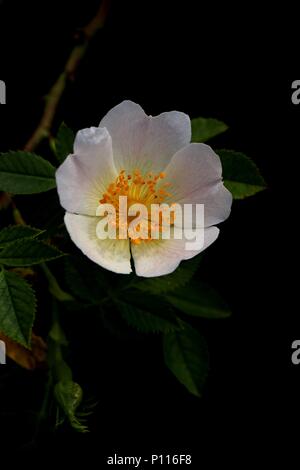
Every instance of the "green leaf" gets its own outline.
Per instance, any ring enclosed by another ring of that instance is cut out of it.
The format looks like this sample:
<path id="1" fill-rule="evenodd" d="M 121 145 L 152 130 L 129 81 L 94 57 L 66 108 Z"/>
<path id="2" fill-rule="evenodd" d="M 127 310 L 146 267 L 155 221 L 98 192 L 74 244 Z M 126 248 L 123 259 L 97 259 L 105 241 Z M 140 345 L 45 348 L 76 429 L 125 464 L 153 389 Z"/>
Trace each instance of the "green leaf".
<path id="1" fill-rule="evenodd" d="M 108 288 L 104 272 L 102 268 L 81 257 L 68 257 L 65 261 L 65 277 L 66 283 L 72 294 L 79 299 L 91 303 L 97 303 L 101 301 L 103 297 L 107 295 L 107 290 Z"/>
<path id="2" fill-rule="evenodd" d="M 197 256 L 190 260 L 181 262 L 180 266 L 172 273 L 164 276 L 155 277 L 136 281 L 134 287 L 142 291 L 151 293 L 156 294 L 162 294 L 168 292 L 173 291 L 178 288 L 187 284 L 191 279 L 195 273 L 199 265 L 201 260 L 201 256 Z"/>
<path id="3" fill-rule="evenodd" d="M 55 394 L 58 401 L 66 413 L 68 415 L 72 415 L 76 410 L 81 403 L 83 394 L 80 385 L 70 380 L 61 381 L 56 384 L 55 389 Z"/>
<path id="4" fill-rule="evenodd" d="M 199 117 L 199 118 L 192 119 L 191 123 L 192 125 L 192 142 L 205 142 L 210 139 L 226 131 L 229 127 L 224 123 L 216 119 Z"/>
<path id="5" fill-rule="evenodd" d="M 263 190 L 266 188 L 266 184 L 257 167 L 251 159 L 242 153 L 230 150 L 219 150 L 217 152 L 221 160 L 223 168 L 223 175 L 224 183 L 227 188 L 232 194 L 235 199 L 243 199 Z"/>
<path id="6" fill-rule="evenodd" d="M 0 247 L 2 248 L 11 243 L 21 239 L 35 238 L 43 232 L 42 230 L 36 229 L 29 226 L 23 225 L 16 225 L 12 226 L 6 227 L 0 231 Z"/>
<path id="7" fill-rule="evenodd" d="M 68 155 L 73 153 L 73 147 L 75 136 L 73 131 L 63 122 L 60 126 L 56 139 L 55 152 L 58 159 L 60 163 L 62 163 Z"/>
<path id="8" fill-rule="evenodd" d="M 9 192 L 15 194 L 30 194 L 44 192 L 56 187 L 55 176 L 55 168 L 47 161 L 41 157 L 32 153 L 21 151 L 10 151 L 10 152 L 0 154 L 0 190 Z"/>
<path id="9" fill-rule="evenodd" d="M 190 326 L 184 323 L 184 329 L 168 333 L 164 337 L 164 357 L 166 365 L 179 381 L 193 394 L 199 397 L 201 396 L 208 372 L 209 364 L 209 360 L 207 346 L 203 337 L 194 329 Z"/>
<path id="10" fill-rule="evenodd" d="M 26 239 L 22 240 L 19 240 L 4 247 L 0 252 L 0 264 L 3 264 L 11 266 L 30 266 L 36 264 L 38 264 L 58 258 L 65 255 L 61 251 L 56 248 L 41 241 L 33 239 Z"/>
<path id="11" fill-rule="evenodd" d="M 79 384 L 70 380 L 60 381 L 55 385 L 54 392 L 56 399 L 71 425 L 76 431 L 86 433 L 84 432 L 88 432 L 87 426 L 82 423 L 75 414 L 77 410 L 82 401 L 83 395 L 82 389 Z"/>
<path id="12" fill-rule="evenodd" d="M 36 302 L 34 293 L 30 285 L 23 279 L 13 272 L 9 272 L 2 269 L 0 273 L 0 331 L 13 340 L 28 348 L 30 347 L 32 328 L 35 316 L 36 306 Z"/>
<path id="13" fill-rule="evenodd" d="M 134 291 L 128 291 L 122 295 L 122 298 L 116 299 L 114 301 L 124 320 L 131 326 L 144 333 L 168 332 L 179 328 L 175 315 L 172 309 L 164 300 L 153 296 L 143 294 L 143 296 Z"/>
<path id="14" fill-rule="evenodd" d="M 211 318 L 225 318 L 230 316 L 231 312 L 228 306 L 216 291 L 209 286 L 199 282 L 192 281 L 192 283 L 185 287 L 179 289 L 172 293 L 167 295 L 166 299 L 170 302 L 172 306 L 189 315 L 198 317 Z"/>

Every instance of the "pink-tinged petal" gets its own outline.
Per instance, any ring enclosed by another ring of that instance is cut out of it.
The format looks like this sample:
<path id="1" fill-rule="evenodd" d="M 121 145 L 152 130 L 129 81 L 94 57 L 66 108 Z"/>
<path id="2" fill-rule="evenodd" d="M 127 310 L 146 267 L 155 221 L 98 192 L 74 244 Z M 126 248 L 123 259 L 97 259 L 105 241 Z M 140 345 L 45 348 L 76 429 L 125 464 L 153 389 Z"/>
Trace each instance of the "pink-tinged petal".
<path id="1" fill-rule="evenodd" d="M 136 275 L 146 277 L 154 277 L 168 274 L 174 271 L 178 266 L 182 260 L 190 259 L 200 253 L 213 243 L 217 238 L 220 230 L 216 227 L 210 227 L 205 229 L 204 230 L 204 244 L 202 248 L 197 250 L 186 250 L 187 237 L 178 240 L 174 239 L 166 240 L 152 240 L 147 242 L 143 241 L 139 244 L 131 244 L 131 250 L 134 261 Z"/>
<path id="2" fill-rule="evenodd" d="M 82 130 L 77 133 L 74 145 L 74 155 L 69 155 L 57 170 L 56 175 L 57 187 L 61 205 L 69 212 L 85 215 L 95 216 L 97 207 L 101 198 L 107 187 L 116 178 L 117 174 L 113 160 L 111 138 L 106 128 L 99 128 L 94 127 Z"/>
<path id="3" fill-rule="evenodd" d="M 165 170 L 166 180 L 171 183 L 169 190 L 172 196 L 172 201 L 181 204 L 204 204 L 205 220 L 205 226 L 208 227 L 219 223 L 227 219 L 230 213 L 232 202 L 232 195 L 225 187 L 222 180 L 222 168 L 220 159 L 210 147 L 204 144 L 198 143 L 193 143 L 178 151 L 172 158 Z"/>
<path id="4" fill-rule="evenodd" d="M 65 224 L 72 240 L 81 251 L 89 258 L 96 263 L 104 268 L 117 273 L 127 274 L 131 272 L 129 240 L 112 240 L 108 239 L 102 240 L 98 239 L 96 235 L 96 229 L 99 218 L 67 213 L 65 215 Z"/>
<path id="5" fill-rule="evenodd" d="M 175 111 L 163 113 L 155 117 L 147 116 L 140 106 L 130 101 L 124 101 L 110 110 L 100 123 L 100 126 L 107 128 L 112 138 L 113 152 L 115 164 L 118 170 L 124 169 L 130 173 L 137 168 L 143 171 L 161 172 L 169 162 L 174 153 L 189 143 L 191 138 L 191 125 L 189 117 L 184 113 Z"/>

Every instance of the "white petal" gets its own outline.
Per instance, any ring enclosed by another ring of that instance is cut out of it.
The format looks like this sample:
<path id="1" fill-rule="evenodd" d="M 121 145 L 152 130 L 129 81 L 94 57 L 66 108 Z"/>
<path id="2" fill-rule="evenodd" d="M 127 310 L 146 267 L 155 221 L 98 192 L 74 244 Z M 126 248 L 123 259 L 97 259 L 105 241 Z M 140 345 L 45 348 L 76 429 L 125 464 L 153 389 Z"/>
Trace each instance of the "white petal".
<path id="1" fill-rule="evenodd" d="M 145 277 L 152 277 L 165 275 L 171 273 L 177 268 L 181 261 L 189 259 L 195 256 L 204 250 L 214 242 L 217 238 L 220 230 L 216 227 L 210 227 L 205 230 L 204 241 L 204 245 L 202 249 L 193 251 L 189 251 L 185 249 L 186 238 L 179 240 L 172 239 L 168 240 L 154 240 L 147 242 L 142 242 L 138 245 L 132 244 L 131 247 L 132 254 L 134 261 L 136 274 Z"/>
<path id="2" fill-rule="evenodd" d="M 182 204 L 204 204 L 205 220 L 205 226 L 208 227 L 219 223 L 223 221 L 229 216 L 232 202 L 232 195 L 224 186 L 222 179 L 222 168 L 220 159 L 210 147 L 204 144 L 194 143 L 178 151 L 174 156 L 165 170 L 166 178 L 171 184 L 169 191 L 172 195 L 172 201 Z"/>
<path id="3" fill-rule="evenodd" d="M 107 128 L 112 138 L 113 151 L 115 164 L 118 170 L 124 169 L 128 172 L 132 172 L 136 167 L 142 171 L 148 171 L 159 172 L 163 170 L 170 160 L 173 154 L 190 142 L 191 136 L 191 126 L 189 117 L 183 113 L 174 111 L 164 113 L 154 117 L 146 115 L 140 106 L 130 101 L 124 101 L 109 111 L 105 117 L 101 121 L 100 126 Z"/>
<path id="4" fill-rule="evenodd" d="M 108 239 L 104 240 L 99 240 L 96 235 L 96 228 L 99 218 L 67 213 L 65 215 L 65 224 L 72 240 L 83 253 L 93 261 L 106 269 L 119 273 L 127 274 L 131 272 L 129 240 L 112 240 Z"/>
<path id="5" fill-rule="evenodd" d="M 97 207 L 102 196 L 109 184 L 114 181 L 117 175 L 113 160 L 111 138 L 107 130 L 108 129 L 92 127 L 78 132 L 74 144 L 74 155 L 69 155 L 56 172 L 57 187 L 61 205 L 69 212 L 86 215 L 95 216 Z"/>

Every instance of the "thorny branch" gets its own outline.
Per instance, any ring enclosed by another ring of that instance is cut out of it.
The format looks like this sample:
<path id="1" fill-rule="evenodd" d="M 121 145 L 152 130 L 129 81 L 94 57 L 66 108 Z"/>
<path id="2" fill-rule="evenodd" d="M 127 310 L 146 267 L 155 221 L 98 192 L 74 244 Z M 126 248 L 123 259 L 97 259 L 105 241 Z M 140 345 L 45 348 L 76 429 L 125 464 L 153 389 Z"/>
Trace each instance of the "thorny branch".
<path id="1" fill-rule="evenodd" d="M 45 107 L 39 124 L 26 144 L 24 150 L 29 151 L 33 151 L 39 144 L 42 140 L 50 135 L 51 129 L 55 115 L 57 109 L 63 94 L 66 88 L 68 81 L 73 79 L 82 59 L 84 56 L 92 39 L 96 34 L 104 25 L 108 12 L 111 0 L 102 0 L 101 4 L 95 16 L 85 27 L 80 30 L 83 39 L 81 44 L 75 46 L 71 52 L 63 70 L 47 95 Z"/>

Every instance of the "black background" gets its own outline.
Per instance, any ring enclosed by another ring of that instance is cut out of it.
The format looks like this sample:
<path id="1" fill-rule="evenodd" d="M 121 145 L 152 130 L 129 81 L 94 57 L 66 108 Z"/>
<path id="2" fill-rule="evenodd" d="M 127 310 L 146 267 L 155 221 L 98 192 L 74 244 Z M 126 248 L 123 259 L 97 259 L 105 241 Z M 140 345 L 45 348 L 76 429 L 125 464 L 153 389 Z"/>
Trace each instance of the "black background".
<path id="1" fill-rule="evenodd" d="M 299 77 L 293 69 L 293 59 L 288 63 L 287 54 L 291 52 L 293 40 L 286 36 L 282 41 L 282 31 L 285 24 L 293 31 L 293 19 L 273 10 L 266 15 L 253 4 L 232 9 L 215 4 L 194 6 L 197 2 L 122 2 L 114 1 L 105 27 L 93 42 L 75 80 L 68 88 L 58 112 L 56 126 L 63 119 L 75 130 L 96 125 L 109 109 L 124 99 L 133 99 L 152 115 L 174 109 L 184 111 L 192 117 L 203 116 L 219 118 L 229 125 L 229 131 L 211 142 L 214 148 L 231 148 L 245 152 L 257 163 L 268 184 L 268 190 L 246 200 L 234 203 L 231 218 L 222 225 L 220 238 L 208 251 L 201 265 L 200 277 L 217 287 L 232 307 L 233 317 L 227 321 L 202 322 L 198 325 L 208 340 L 211 357 L 211 370 L 204 396 L 201 401 L 189 395 L 163 366 L 160 339 L 148 337 L 121 342 L 105 336 L 101 345 L 93 346 L 93 332 L 86 348 L 81 374 L 84 378 L 92 375 L 100 404 L 91 420 L 92 433 L 86 437 L 66 432 L 41 437 L 36 447 L 54 455 L 60 451 L 69 456 L 97 455 L 97 467 L 104 468 L 105 457 L 116 452 L 126 456 L 166 452 L 191 453 L 200 466 L 204 456 L 209 458 L 209 469 L 217 462 L 240 465 L 276 462 L 280 455 L 287 460 L 293 453 L 299 410 L 299 370 L 291 362 L 291 342 L 299 337 L 299 321 L 290 261 L 297 276 L 296 248 L 298 184 L 297 169 L 300 108 L 291 103 L 291 82 Z M 0 151 L 20 148 L 37 125 L 43 103 L 42 98 L 59 74 L 74 43 L 74 30 L 89 21 L 99 2 L 19 2 L 8 0 L 0 5 L 0 78 L 7 84 L 7 104 L 0 107 Z M 7 406 L 18 408 L 18 415 L 5 420 L 6 441 L 17 449 L 30 438 L 30 430 L 22 412 L 27 400 L 39 400 L 39 381 L 24 371 L 18 372 L 14 391 Z"/>

